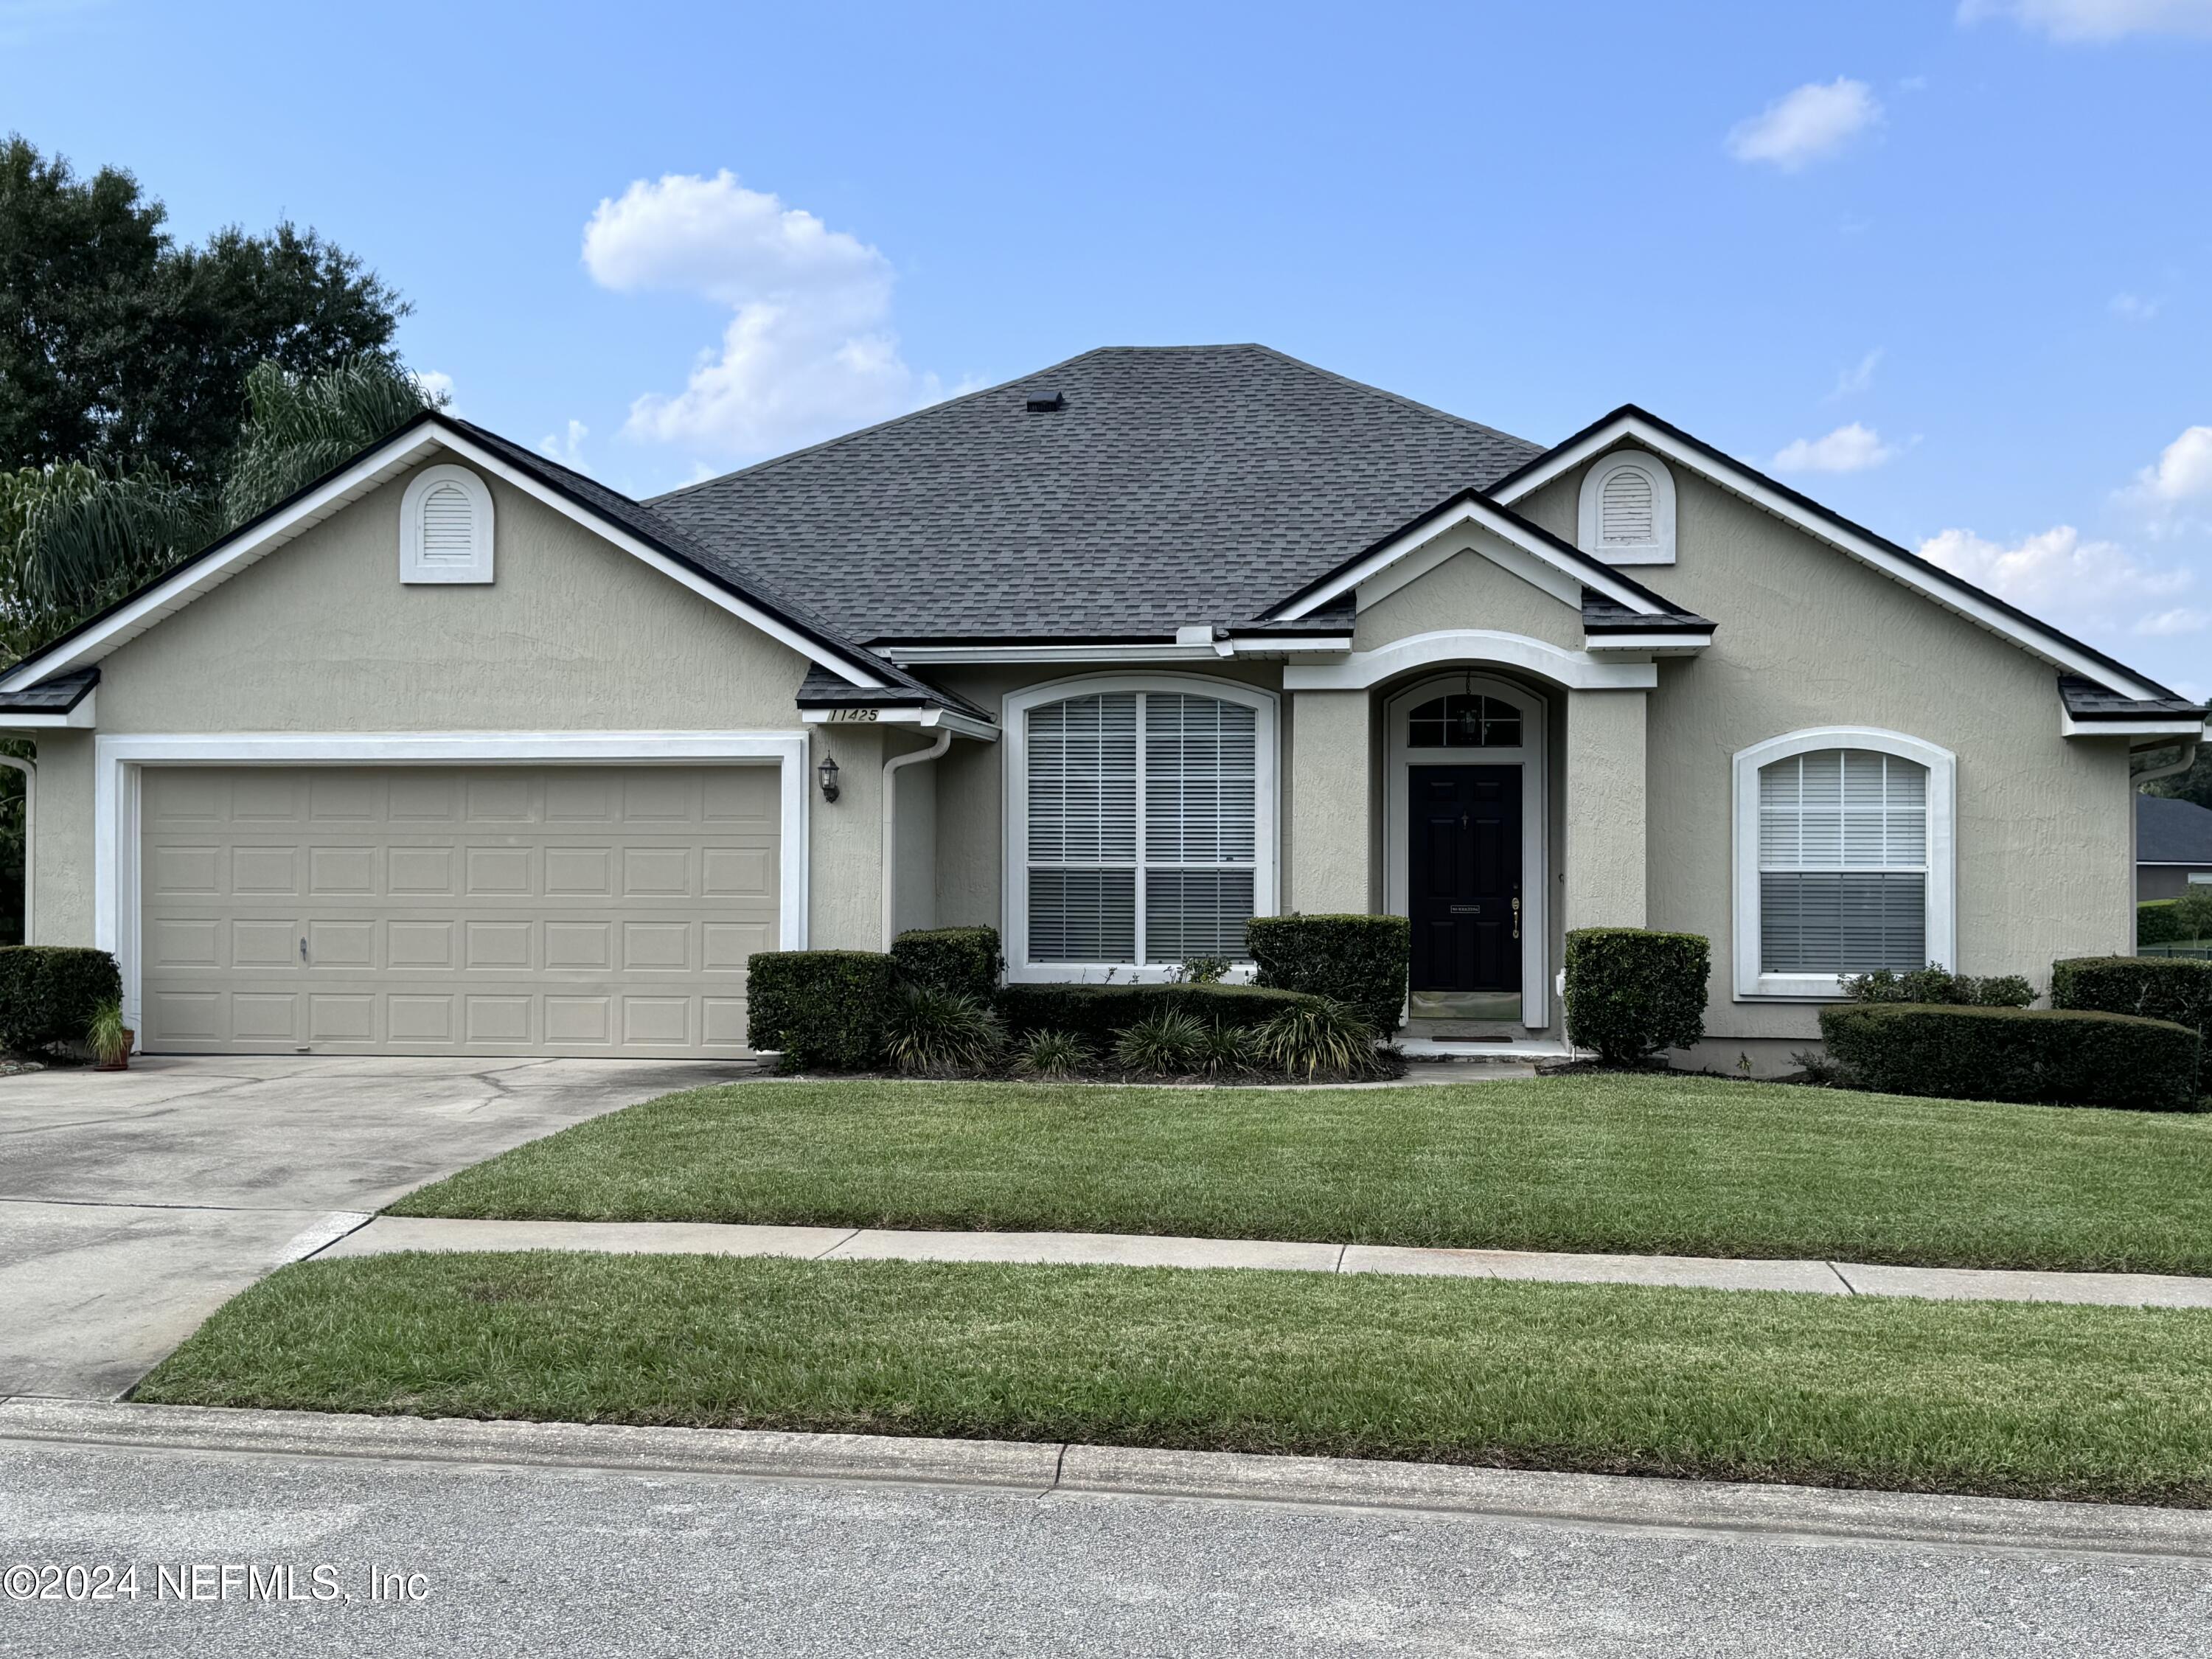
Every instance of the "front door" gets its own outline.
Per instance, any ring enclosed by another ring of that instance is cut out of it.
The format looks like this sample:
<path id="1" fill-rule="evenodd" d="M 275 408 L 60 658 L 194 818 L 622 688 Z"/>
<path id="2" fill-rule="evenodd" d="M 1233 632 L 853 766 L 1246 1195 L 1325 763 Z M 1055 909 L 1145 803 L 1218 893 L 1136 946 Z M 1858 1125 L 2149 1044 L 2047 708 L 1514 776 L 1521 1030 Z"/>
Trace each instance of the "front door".
<path id="1" fill-rule="evenodd" d="M 1515 766 L 1413 766 L 1409 769 L 1408 899 L 1412 933 L 1411 1012 L 1413 1018 L 1517 1020 L 1522 1012 L 1522 769 Z"/>

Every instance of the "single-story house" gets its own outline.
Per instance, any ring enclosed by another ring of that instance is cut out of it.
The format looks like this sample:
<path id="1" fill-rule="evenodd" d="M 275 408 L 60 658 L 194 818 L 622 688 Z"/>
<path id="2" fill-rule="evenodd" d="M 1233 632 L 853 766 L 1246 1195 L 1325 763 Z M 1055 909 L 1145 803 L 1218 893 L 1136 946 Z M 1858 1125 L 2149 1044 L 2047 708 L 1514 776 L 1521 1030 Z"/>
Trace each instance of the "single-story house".
<path id="1" fill-rule="evenodd" d="M 2186 800 L 2142 794 L 2137 806 L 2136 896 L 2139 902 L 2177 898 L 2191 885 L 2212 886 L 2212 810 Z"/>
<path id="2" fill-rule="evenodd" d="M 1547 447 L 1253 346 L 1107 349 L 642 503 L 443 412 L 425 415 L 0 677 L 0 729 L 36 739 L 32 937 L 113 950 L 141 1045 L 149 1051 L 709 1055 L 743 1052 L 747 958 L 763 948 L 878 948 L 910 927 L 995 923 L 1013 980 L 1152 980 L 1194 957 L 1241 957 L 1249 917 L 1291 911 L 1407 914 L 1414 933 L 1407 1038 L 1560 1047 L 1563 933 L 1596 924 L 1692 930 L 1713 941 L 1706 1064 L 1784 1069 L 1845 972 L 1934 963 L 2045 978 L 2053 957 L 2130 948 L 2136 773 L 2203 732 L 2207 709 L 1632 405 Z"/>

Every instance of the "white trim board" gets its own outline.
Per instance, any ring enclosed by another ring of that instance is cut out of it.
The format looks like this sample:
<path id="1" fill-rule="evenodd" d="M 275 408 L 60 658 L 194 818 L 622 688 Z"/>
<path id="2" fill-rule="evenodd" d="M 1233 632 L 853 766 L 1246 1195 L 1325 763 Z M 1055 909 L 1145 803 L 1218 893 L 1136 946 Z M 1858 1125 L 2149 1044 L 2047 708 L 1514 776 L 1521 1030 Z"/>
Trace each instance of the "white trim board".
<path id="1" fill-rule="evenodd" d="M 1657 669 L 1649 662 L 1613 662 L 1522 635 L 1488 629 L 1444 629 L 1414 635 L 1369 651 L 1352 653 L 1341 661 L 1325 665 L 1291 665 L 1283 670 L 1285 691 L 1368 690 L 1407 671 L 1437 665 L 1486 665 L 1517 668 L 1570 689 L 1587 690 L 1644 690 L 1656 686 Z"/>
<path id="2" fill-rule="evenodd" d="M 1938 583 L 1890 549 L 1791 499 L 1748 470 L 1725 465 L 1637 415 L 1619 417 L 1543 459 L 1533 469 L 1496 492 L 1496 499 L 1510 506 L 1628 437 L 1674 465 L 1687 467 L 1761 509 L 1878 570 L 2056 666 L 2064 667 L 2132 698 L 2153 699 L 2166 692 L 1999 609 L 1989 599 L 1964 584 Z"/>
<path id="3" fill-rule="evenodd" d="M 1386 910 L 1399 916 L 1409 915 L 1410 767 L 1492 766 L 1518 768 L 1522 771 L 1522 977 L 1523 1026 L 1533 1032 L 1551 1026 L 1553 986 L 1548 974 L 1549 802 L 1547 775 L 1547 702 L 1542 693 L 1516 684 L 1461 670 L 1422 679 L 1392 695 L 1385 707 L 1385 781 L 1383 823 Z M 1522 714 L 1523 743 L 1512 748 L 1413 750 L 1407 739 L 1410 711 L 1425 699 L 1461 689 L 1473 689 L 1511 703 Z"/>
<path id="4" fill-rule="evenodd" d="M 198 597 L 441 448 L 477 465 L 853 684 L 878 690 L 886 684 L 812 639 L 539 482 L 456 431 L 432 422 L 394 435 L 307 495 L 145 591 L 86 633 L 25 660 L 0 678 L 0 694 L 18 690 L 96 661 Z"/>
<path id="5" fill-rule="evenodd" d="M 1948 969 L 1956 968 L 1955 843 L 1956 756 L 1938 745 L 1902 733 L 1856 726 L 1808 728 L 1770 738 L 1738 751 L 1733 758 L 1733 981 L 1735 1000 L 1835 1000 L 1842 995 L 1839 975 L 1766 975 L 1760 973 L 1761 942 L 1759 771 L 1768 763 L 1824 749 L 1859 749 L 1894 755 L 1927 768 L 1926 822 L 1925 955 L 1930 963 Z"/>
<path id="6" fill-rule="evenodd" d="M 1056 644 L 969 645 L 887 644 L 874 648 L 883 658 L 902 666 L 915 665 L 1138 664 L 1208 661 L 1238 656 L 1273 657 L 1292 654 L 1337 654 L 1351 649 L 1351 635 L 1321 636 L 1234 636 L 1210 643 L 1114 642 Z"/>
<path id="7" fill-rule="evenodd" d="M 957 734 L 982 741 L 997 741 L 1000 729 L 986 721 L 945 708 L 898 706 L 849 705 L 802 709 L 801 722 L 808 726 L 859 724 L 908 725 L 927 729 L 941 727 Z"/>
<path id="8" fill-rule="evenodd" d="M 1551 541 L 1493 503 L 1475 496 L 1455 501 L 1430 514 L 1324 583 L 1274 614 L 1279 621 L 1295 621 L 1334 601 L 1442 536 L 1464 526 L 1486 530 L 1582 586 L 1589 586 L 1640 615 L 1657 614 L 1659 607 L 1635 586 L 1592 560 L 1589 568 L 1562 555 Z"/>
<path id="9" fill-rule="evenodd" d="M 1186 693 L 1249 706 L 1255 711 L 1254 915 L 1273 915 L 1279 912 L 1279 700 L 1273 691 L 1235 682 L 1167 673 L 1128 673 L 1079 676 L 1008 692 L 1002 703 L 1003 757 L 1002 927 L 1008 982 L 1082 982 L 1109 976 L 1117 982 L 1152 982 L 1164 980 L 1175 964 L 1033 963 L 1027 961 L 1028 793 L 1026 783 L 1027 714 L 1032 708 L 1072 697 L 1122 691 Z M 1139 879 L 1136 954 L 1143 955 L 1142 879 Z M 1249 980 L 1253 970 L 1249 963 L 1239 963 L 1229 976 L 1235 981 Z M 1144 738 L 1139 730 L 1139 799 L 1142 801 Z"/>
<path id="10" fill-rule="evenodd" d="M 810 739 L 805 732 L 551 732 L 243 734 L 160 734 L 101 736 L 95 738 L 94 943 L 115 955 L 121 970 L 126 1022 L 137 1026 L 140 1006 L 139 805 L 141 774 L 146 766 L 240 765 L 667 764 L 720 761 L 779 765 L 779 950 L 805 949 L 808 933 L 809 877 Z"/>
<path id="11" fill-rule="evenodd" d="M 75 707 L 65 711 L 53 710 L 0 712 L 0 731 L 68 729 L 90 729 L 95 726 L 96 689 L 87 693 Z"/>

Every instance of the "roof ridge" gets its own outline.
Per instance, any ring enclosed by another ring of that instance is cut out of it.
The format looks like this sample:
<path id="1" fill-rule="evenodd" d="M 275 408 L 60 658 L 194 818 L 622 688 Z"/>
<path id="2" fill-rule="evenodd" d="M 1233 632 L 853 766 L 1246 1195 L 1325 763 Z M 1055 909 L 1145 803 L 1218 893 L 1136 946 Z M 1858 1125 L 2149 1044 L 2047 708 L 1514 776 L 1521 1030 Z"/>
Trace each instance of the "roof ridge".
<path id="1" fill-rule="evenodd" d="M 878 422 L 702 480 L 647 499 L 641 505 L 650 506 L 734 479 L 757 475 L 769 470 L 866 437 L 892 427 L 997 392 L 1103 353 L 1127 348 L 1093 347 L 1054 364 L 964 392 L 957 393 Z"/>

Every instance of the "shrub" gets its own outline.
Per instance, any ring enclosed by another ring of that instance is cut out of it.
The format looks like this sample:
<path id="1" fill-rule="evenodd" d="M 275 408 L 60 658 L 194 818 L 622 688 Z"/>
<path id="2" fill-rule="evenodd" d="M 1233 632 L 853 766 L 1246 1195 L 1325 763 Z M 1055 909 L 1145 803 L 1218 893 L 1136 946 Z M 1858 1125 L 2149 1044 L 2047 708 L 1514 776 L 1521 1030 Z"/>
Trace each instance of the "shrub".
<path id="1" fill-rule="evenodd" d="M 16 1052 L 32 1052 L 55 1042 L 83 1043 L 96 1012 L 104 1003 L 119 1000 L 122 987 L 115 959 L 106 951 L 90 948 L 27 945 L 0 948 L 0 1047 Z"/>
<path id="2" fill-rule="evenodd" d="M 2184 938 L 2174 908 L 2176 902 L 2172 900 L 2141 902 L 2136 908 L 2136 942 L 2138 946 L 2172 943 Z"/>
<path id="3" fill-rule="evenodd" d="M 1217 984 L 1224 981 L 1232 964 L 1225 959 L 1213 957 L 1193 957 L 1182 963 L 1170 974 L 1170 983 Z"/>
<path id="4" fill-rule="evenodd" d="M 1257 984 L 1326 996 L 1347 1004 L 1380 1035 L 1396 1030 L 1406 1005 L 1410 951 L 1410 925 L 1406 918 L 1394 915 L 1297 915 L 1254 918 L 1248 930 L 1249 946 L 1258 969 Z"/>
<path id="5" fill-rule="evenodd" d="M 1040 1030 L 1031 1033 L 1019 1043 L 1014 1069 L 1025 1075 L 1046 1079 L 1063 1079 L 1076 1076 L 1096 1061 L 1096 1050 L 1080 1037 L 1067 1031 Z"/>
<path id="6" fill-rule="evenodd" d="M 988 1005 L 971 996 L 910 983 L 902 987 L 884 1023 L 884 1050 L 897 1070 L 909 1074 L 945 1075 L 985 1071 L 995 1064 L 1006 1044 L 1004 1026 Z"/>
<path id="7" fill-rule="evenodd" d="M 1184 1010 L 1200 1019 L 1243 1027 L 1260 1024 L 1284 1010 L 1314 1000 L 1298 992 L 1240 985 L 1182 984 L 1075 984 L 1071 983 L 1010 983 L 1000 989 L 996 1004 L 1008 1027 L 1018 1037 L 1046 1030 L 1072 1032 L 1103 1051 L 1110 1048 L 1119 1034 L 1140 1020 L 1168 1008 Z"/>
<path id="8" fill-rule="evenodd" d="M 1253 1033 L 1253 1048 L 1257 1056 L 1289 1077 L 1356 1079 L 1382 1075 L 1386 1067 L 1376 1049 L 1375 1029 L 1346 1003 L 1320 1000 L 1280 1012 Z"/>
<path id="9" fill-rule="evenodd" d="M 1165 1006 L 1127 1027 L 1116 1040 L 1114 1049 L 1115 1061 L 1127 1070 L 1167 1075 L 1182 1075 L 1195 1069 L 1206 1043 L 1207 1026 L 1188 1010 Z"/>
<path id="10" fill-rule="evenodd" d="M 2212 939 L 2212 886 L 2193 884 L 2186 891 L 2172 902 L 2172 914 L 2180 939 Z"/>
<path id="11" fill-rule="evenodd" d="M 1886 969 L 1843 978 L 1843 989 L 1850 1000 L 1865 1003 L 2026 1007 L 2035 1000 L 2033 987 L 2019 975 L 1978 977 L 1955 974 L 1933 963 L 1902 974 Z"/>
<path id="12" fill-rule="evenodd" d="M 1255 1059 L 1255 1030 L 1258 1029 L 1226 1024 L 1217 1021 L 1205 1025 L 1196 1060 L 1197 1069 L 1209 1078 L 1233 1076 L 1252 1071 Z"/>
<path id="13" fill-rule="evenodd" d="M 1573 1044 L 1593 1050 L 1608 1064 L 1634 1064 L 1665 1048 L 1686 1048 L 1703 1038 L 1710 960 L 1710 943 L 1701 935 L 1624 928 L 1592 928 L 1571 931 L 1565 937 L 1565 1000 L 1568 1037 Z"/>
<path id="14" fill-rule="evenodd" d="M 2201 1039 L 2197 1032 L 2171 1023 L 2100 1012 L 1898 1004 L 1846 1004 L 1822 1008 L 1820 1018 L 1826 1049 L 1863 1086 L 1890 1093 L 1958 1098 L 2173 1109 L 2193 1107 Z"/>
<path id="15" fill-rule="evenodd" d="M 748 1042 L 754 1050 L 781 1052 L 782 1069 L 866 1070 L 879 1064 L 884 1055 L 884 1021 L 893 1002 L 896 976 L 890 957 L 883 953 L 841 951 L 757 952 L 750 962 Z"/>
<path id="16" fill-rule="evenodd" d="M 996 991 L 1003 963 L 999 931 L 987 925 L 905 932 L 895 939 L 890 954 L 901 976 L 910 984 L 973 999 L 988 1006 Z"/>
<path id="17" fill-rule="evenodd" d="M 2168 1021 L 2187 1027 L 2212 1042 L 2212 962 L 2183 958 L 2123 957 L 2063 960 L 2054 963 L 2051 1000 L 2054 1008 L 2096 1011 Z"/>

